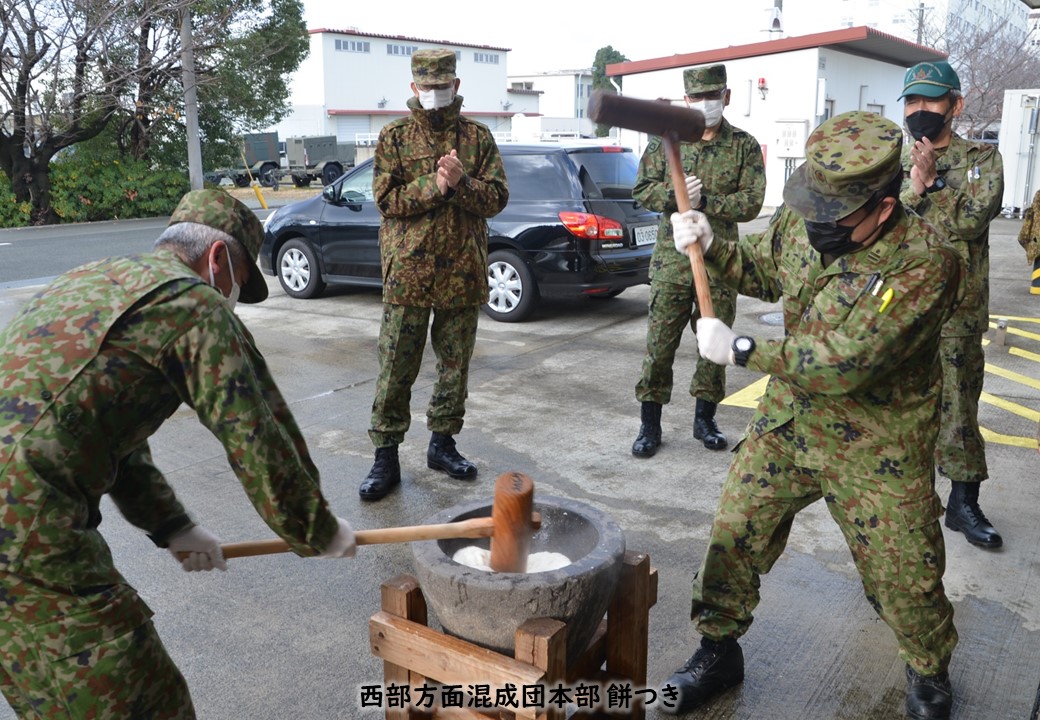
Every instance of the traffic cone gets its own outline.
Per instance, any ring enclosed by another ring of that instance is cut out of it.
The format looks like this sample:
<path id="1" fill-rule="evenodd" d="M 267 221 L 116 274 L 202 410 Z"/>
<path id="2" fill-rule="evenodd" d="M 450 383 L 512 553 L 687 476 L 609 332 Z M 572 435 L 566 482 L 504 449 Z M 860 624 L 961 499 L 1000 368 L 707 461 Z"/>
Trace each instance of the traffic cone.
<path id="1" fill-rule="evenodd" d="M 1040 257 L 1037 257 L 1033 264 L 1030 289 L 1030 293 L 1036 295 L 1040 295 Z"/>

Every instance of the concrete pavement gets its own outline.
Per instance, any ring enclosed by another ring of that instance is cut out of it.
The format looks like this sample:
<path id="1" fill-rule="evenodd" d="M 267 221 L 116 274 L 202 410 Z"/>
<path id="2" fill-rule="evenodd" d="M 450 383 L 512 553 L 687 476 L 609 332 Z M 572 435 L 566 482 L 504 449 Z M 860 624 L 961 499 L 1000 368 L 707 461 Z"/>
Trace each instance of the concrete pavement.
<path id="1" fill-rule="evenodd" d="M 481 474 L 475 483 L 459 483 L 426 468 L 424 410 L 435 378 L 431 351 L 412 394 L 413 426 L 401 448 L 404 484 L 379 504 L 360 504 L 356 488 L 372 463 L 372 448 L 366 434 L 377 366 L 376 345 L 380 314 L 379 292 L 332 290 L 325 299 L 290 300 L 270 277 L 271 299 L 258 307 L 238 306 L 303 428 L 334 511 L 360 528 L 416 524 L 445 507 L 491 495 L 491 483 L 500 472 L 520 469 L 535 478 L 536 492 L 571 497 L 608 512 L 624 529 L 629 549 L 648 552 L 660 575 L 659 601 L 650 616 L 650 680 L 655 687 L 691 653 L 696 638 L 688 618 L 690 583 L 700 561 L 730 453 L 710 453 L 691 437 L 693 402 L 682 392 L 692 373 L 696 342 L 688 332 L 675 367 L 677 390 L 664 412 L 665 445 L 652 460 L 636 459 L 628 452 L 639 425 L 634 389 L 644 348 L 647 287 L 632 289 L 614 300 L 550 302 L 531 322 L 506 326 L 481 317 L 464 431 L 458 437 L 460 450 L 477 463 Z M 354 561 L 307 560 L 285 555 L 231 560 L 228 573 L 186 574 L 105 502 L 102 528 L 121 570 L 156 612 L 156 625 L 189 682 L 200 719 L 377 718 L 381 713 L 359 707 L 360 686 L 381 683 L 382 667 L 368 651 L 367 618 L 379 608 L 379 583 L 413 568 L 408 546 L 363 546 Z M 962 641 L 952 662 L 956 720 L 1027 720 L 1040 682 L 1040 527 L 1035 520 L 1040 493 L 1036 437 L 1040 395 L 1040 297 L 1028 295 L 1029 269 L 1014 237 L 1021 222 L 999 219 L 993 224 L 991 314 L 1009 319 L 1005 346 L 990 341 L 982 423 L 987 431 L 991 479 L 982 489 L 983 507 L 1005 537 L 1004 550 L 985 553 L 947 530 L 947 584 Z M 894 639 L 867 604 L 846 546 L 821 502 L 798 515 L 786 552 L 764 581 L 756 621 L 744 640 L 746 682 L 691 718 L 805 720 L 867 720 L 902 717 L 905 682 Z M 229 469 L 221 448 L 184 407 L 152 439 L 155 458 L 197 520 L 229 542 L 270 536 Z M 727 374 L 731 398 L 720 407 L 719 424 L 734 442 L 750 418 L 759 375 L 734 368 Z M 759 337 L 778 337 L 783 329 L 767 321 L 779 307 L 740 297 L 736 327 Z M 22 288 L 0 292 L 0 323 L 5 322 L 34 289 Z M 0 703 L 0 720 L 13 717 Z M 762 228 L 764 217 L 743 229 Z"/>

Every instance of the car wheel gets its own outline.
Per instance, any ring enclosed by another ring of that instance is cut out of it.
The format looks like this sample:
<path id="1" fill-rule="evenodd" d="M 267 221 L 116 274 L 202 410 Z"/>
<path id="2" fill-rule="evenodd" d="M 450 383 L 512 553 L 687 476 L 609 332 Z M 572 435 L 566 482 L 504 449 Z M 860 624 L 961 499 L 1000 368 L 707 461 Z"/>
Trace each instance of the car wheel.
<path id="1" fill-rule="evenodd" d="M 538 289 L 530 271 L 523 261 L 516 253 L 506 250 L 500 250 L 491 253 L 488 258 L 489 301 L 484 307 L 485 313 L 491 318 L 501 322 L 519 322 L 525 320 L 533 311 L 538 299 Z"/>
<path id="2" fill-rule="evenodd" d="M 310 186 L 311 180 L 309 176 L 303 176 L 293 175 L 292 178 L 293 184 L 298 188 L 305 188 Z"/>
<path id="3" fill-rule="evenodd" d="M 250 186 L 250 180 L 249 175 L 237 175 L 233 177 L 233 182 L 236 187 L 240 188 L 244 188 Z"/>
<path id="4" fill-rule="evenodd" d="M 279 281 L 284 291 L 292 297 L 302 299 L 318 297 L 327 286 L 322 279 L 314 250 L 306 241 L 294 239 L 285 243 L 279 252 L 277 264 Z"/>
<path id="5" fill-rule="evenodd" d="M 618 296 L 624 292 L 626 288 L 618 288 L 605 293 L 593 294 L 588 295 L 589 298 L 596 299 L 607 299 L 614 298 Z"/>

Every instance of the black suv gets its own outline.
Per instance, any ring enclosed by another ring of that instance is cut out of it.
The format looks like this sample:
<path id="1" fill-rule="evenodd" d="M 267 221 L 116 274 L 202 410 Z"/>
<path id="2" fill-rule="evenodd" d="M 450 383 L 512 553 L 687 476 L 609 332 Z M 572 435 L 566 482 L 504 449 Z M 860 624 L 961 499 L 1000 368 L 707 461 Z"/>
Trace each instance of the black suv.
<path id="1" fill-rule="evenodd" d="M 499 145 L 511 193 L 505 209 L 489 221 L 488 276 L 490 299 L 483 309 L 493 319 L 512 323 L 529 317 L 541 295 L 586 295 L 590 297 L 615 297 L 630 286 L 647 283 L 649 263 L 657 234 L 658 214 L 639 206 L 631 197 L 639 159 L 630 149 L 612 145 L 548 143 Z M 329 283 L 379 287 L 382 279 L 378 238 L 380 217 L 372 197 L 373 162 L 368 159 L 327 187 L 317 197 L 283 206 L 267 219 L 259 260 L 262 271 L 277 276 L 285 292 L 295 298 L 317 297 Z"/>

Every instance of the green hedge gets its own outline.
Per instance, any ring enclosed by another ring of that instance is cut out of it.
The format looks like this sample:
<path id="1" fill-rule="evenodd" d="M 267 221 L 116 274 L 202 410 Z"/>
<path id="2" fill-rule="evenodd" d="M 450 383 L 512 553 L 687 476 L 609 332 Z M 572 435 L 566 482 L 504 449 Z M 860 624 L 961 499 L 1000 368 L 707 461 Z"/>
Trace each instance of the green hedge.
<path id="1" fill-rule="evenodd" d="M 74 156 L 50 164 L 51 195 L 52 205 L 62 223 L 71 223 L 170 215 L 180 198 L 190 189 L 189 177 L 183 172 L 151 168 L 146 162 L 130 160 L 86 160 Z M 8 178 L 0 172 L 0 227 L 19 227 L 28 225 L 31 209 L 29 203 L 16 203 Z"/>

